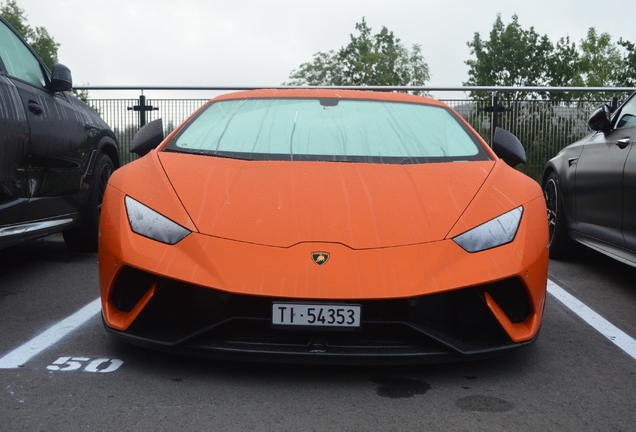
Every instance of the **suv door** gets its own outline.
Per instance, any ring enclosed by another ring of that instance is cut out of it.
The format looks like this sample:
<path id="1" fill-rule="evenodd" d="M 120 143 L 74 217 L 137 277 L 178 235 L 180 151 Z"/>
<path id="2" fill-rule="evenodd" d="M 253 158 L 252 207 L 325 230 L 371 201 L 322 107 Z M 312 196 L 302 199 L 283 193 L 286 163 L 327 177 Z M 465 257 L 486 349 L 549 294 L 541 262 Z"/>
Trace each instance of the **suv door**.
<path id="1" fill-rule="evenodd" d="M 26 173 L 29 135 L 29 128 L 27 119 L 18 90 L 11 80 L 3 74 L 4 67 L 2 61 L 3 51 L 0 45 L 0 225 L 10 224 L 20 220 L 28 201 L 28 193 Z M 6 34 L 10 30 L 0 21 L 0 40 L 5 40 Z"/>
<path id="2" fill-rule="evenodd" d="M 31 50 L 6 24 L 0 21 L 0 37 L 2 41 L 0 53 L 6 86 L 14 103 L 17 94 L 23 114 L 28 122 L 29 137 L 25 144 L 24 134 L 28 128 L 22 123 L 5 125 L 2 129 L 13 130 L 16 126 L 23 132 L 13 139 L 5 152 L 5 164 L 12 164 L 1 177 L 3 183 L 13 182 L 15 190 L 11 193 L 20 197 L 29 197 L 29 202 L 22 212 L 21 220 L 45 219 L 53 216 L 75 212 L 78 206 L 77 200 L 80 190 L 82 171 L 87 149 L 83 149 L 84 132 L 75 109 L 64 92 L 51 92 L 45 88 L 49 79 L 48 72 Z"/>

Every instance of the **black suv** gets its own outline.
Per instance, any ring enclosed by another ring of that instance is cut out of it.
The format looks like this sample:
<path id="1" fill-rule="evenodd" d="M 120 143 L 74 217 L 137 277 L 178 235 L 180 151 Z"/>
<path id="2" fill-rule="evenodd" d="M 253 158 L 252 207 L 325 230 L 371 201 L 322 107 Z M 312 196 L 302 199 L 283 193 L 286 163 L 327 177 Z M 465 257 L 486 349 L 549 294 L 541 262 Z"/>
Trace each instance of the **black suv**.
<path id="1" fill-rule="evenodd" d="M 116 139 L 112 131 L 94 110 L 68 92 L 72 87 L 71 73 L 64 65 L 56 64 L 51 73 L 31 48 L 7 22 L 0 16 L 0 248 L 63 230 L 65 243 L 73 251 L 95 251 L 97 247 L 98 222 L 103 193 L 109 177 L 119 164 Z"/>

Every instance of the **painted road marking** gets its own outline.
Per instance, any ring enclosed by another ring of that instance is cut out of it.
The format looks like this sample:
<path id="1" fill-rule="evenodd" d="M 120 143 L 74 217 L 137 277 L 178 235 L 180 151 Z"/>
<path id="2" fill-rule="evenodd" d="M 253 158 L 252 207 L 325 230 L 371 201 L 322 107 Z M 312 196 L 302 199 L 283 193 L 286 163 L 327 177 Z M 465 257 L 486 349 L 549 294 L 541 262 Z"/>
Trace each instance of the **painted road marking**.
<path id="1" fill-rule="evenodd" d="M 24 365 L 32 358 L 61 340 L 100 312 L 101 304 L 99 297 L 73 314 L 21 346 L 0 358 L 0 369 L 14 369 Z M 548 279 L 547 291 L 591 326 L 633 358 L 636 359 L 636 341 L 552 281 Z M 120 367 L 117 365 L 112 368 Z M 120 360 L 112 360 L 118 362 Z"/>
<path id="2" fill-rule="evenodd" d="M 77 371 L 84 366 L 84 363 L 91 361 L 83 370 L 84 372 L 99 373 L 108 373 L 116 371 L 123 363 L 123 361 L 116 359 L 101 358 L 93 360 L 85 357 L 61 357 L 47 367 L 48 370 L 55 371 Z"/>
<path id="3" fill-rule="evenodd" d="M 604 318 L 553 282 L 549 279 L 547 287 L 548 292 L 595 329 L 633 358 L 636 359 L 636 341 L 631 337 L 616 327 Z"/>
<path id="4" fill-rule="evenodd" d="M 22 366 L 32 358 L 53 345 L 78 328 L 101 311 L 101 302 L 99 297 L 70 316 L 61 321 L 31 340 L 0 358 L 0 369 L 13 369 Z"/>

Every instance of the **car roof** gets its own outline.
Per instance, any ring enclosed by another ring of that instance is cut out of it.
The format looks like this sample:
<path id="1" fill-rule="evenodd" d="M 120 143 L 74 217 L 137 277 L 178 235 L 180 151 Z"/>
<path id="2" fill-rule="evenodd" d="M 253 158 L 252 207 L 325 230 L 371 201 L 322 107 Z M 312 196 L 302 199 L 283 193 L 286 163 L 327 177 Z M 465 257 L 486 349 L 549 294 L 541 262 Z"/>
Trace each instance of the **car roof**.
<path id="1" fill-rule="evenodd" d="M 328 98 L 359 99 L 419 103 L 447 107 L 447 105 L 434 99 L 405 93 L 354 90 L 332 89 L 261 89 L 241 92 L 229 93 L 216 97 L 212 101 L 239 99 L 278 98 Z"/>

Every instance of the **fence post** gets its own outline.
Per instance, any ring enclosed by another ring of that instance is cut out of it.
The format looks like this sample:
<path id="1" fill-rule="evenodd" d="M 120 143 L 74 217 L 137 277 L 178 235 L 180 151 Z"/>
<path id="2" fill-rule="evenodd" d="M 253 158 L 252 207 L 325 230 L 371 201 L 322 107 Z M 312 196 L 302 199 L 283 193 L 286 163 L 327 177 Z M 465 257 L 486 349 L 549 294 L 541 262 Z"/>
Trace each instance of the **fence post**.
<path id="1" fill-rule="evenodd" d="M 146 111 L 158 110 L 158 107 L 154 107 L 150 105 L 146 105 L 146 97 L 142 93 L 139 97 L 139 104 L 132 107 L 128 107 L 128 111 L 129 110 L 139 111 L 139 128 L 143 127 L 146 123 Z"/>
<path id="2" fill-rule="evenodd" d="M 497 127 L 498 121 L 498 98 L 495 94 L 492 97 L 492 102 L 491 125 L 491 129 L 490 146 L 492 147 L 494 143 L 495 132 Z"/>

